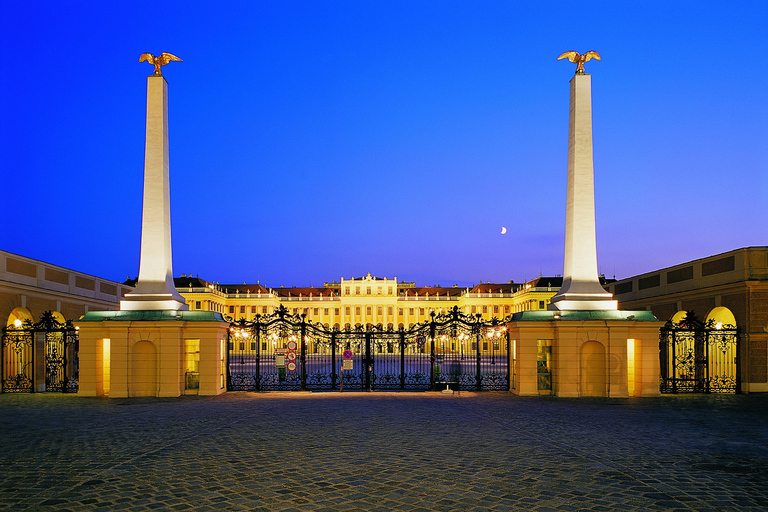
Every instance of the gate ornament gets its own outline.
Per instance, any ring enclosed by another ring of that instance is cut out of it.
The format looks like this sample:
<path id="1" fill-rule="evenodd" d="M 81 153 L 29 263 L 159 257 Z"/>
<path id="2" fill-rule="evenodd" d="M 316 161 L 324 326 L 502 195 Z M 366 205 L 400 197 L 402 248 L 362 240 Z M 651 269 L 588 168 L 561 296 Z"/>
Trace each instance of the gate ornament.
<path id="1" fill-rule="evenodd" d="M 596 51 L 589 51 L 582 55 L 575 51 L 568 51 L 559 56 L 557 59 L 558 60 L 565 58 L 574 63 L 577 63 L 576 74 L 585 74 L 584 63 L 594 58 L 598 60 L 602 60 L 600 56 Z"/>
<path id="2" fill-rule="evenodd" d="M 154 75 L 158 76 L 162 76 L 162 72 L 161 67 L 167 64 L 171 61 L 181 61 L 183 60 L 174 55 L 166 52 L 162 52 L 159 56 L 155 56 L 150 53 L 144 53 L 140 55 L 139 62 L 143 62 L 146 61 L 155 66 Z"/>

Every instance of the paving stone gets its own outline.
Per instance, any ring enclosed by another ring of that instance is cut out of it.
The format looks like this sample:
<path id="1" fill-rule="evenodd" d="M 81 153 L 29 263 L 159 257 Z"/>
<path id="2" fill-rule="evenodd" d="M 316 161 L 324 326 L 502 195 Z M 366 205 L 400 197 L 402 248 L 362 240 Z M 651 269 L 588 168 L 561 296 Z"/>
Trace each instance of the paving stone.
<path id="1" fill-rule="evenodd" d="M 114 400 L 50 394 L 0 394 L 0 451 L 4 471 L 0 475 L 0 510 L 281 510 L 520 510 L 559 511 L 722 510 L 757 511 L 768 507 L 768 395 L 689 396 L 640 399 L 584 399 L 522 398 L 503 393 L 451 396 L 429 393 L 345 393 L 265 394 L 231 393 L 217 397 L 184 397 L 177 399 Z"/>

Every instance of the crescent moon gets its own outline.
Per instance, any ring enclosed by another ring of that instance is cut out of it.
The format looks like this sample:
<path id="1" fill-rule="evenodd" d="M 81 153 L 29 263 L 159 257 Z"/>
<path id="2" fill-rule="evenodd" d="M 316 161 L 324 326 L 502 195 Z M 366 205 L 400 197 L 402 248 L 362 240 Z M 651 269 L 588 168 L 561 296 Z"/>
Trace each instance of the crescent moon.
<path id="1" fill-rule="evenodd" d="M 507 229 L 506 227 L 502 227 L 501 230 L 501 234 L 505 234 L 507 233 Z"/>

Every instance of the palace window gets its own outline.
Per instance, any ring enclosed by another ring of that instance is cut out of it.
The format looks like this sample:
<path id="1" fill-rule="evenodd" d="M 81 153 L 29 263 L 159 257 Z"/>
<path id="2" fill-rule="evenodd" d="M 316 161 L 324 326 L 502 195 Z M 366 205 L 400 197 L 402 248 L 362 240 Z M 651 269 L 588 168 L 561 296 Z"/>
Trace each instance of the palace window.
<path id="1" fill-rule="evenodd" d="M 539 301 L 539 309 L 545 309 L 545 301 Z"/>
<path id="2" fill-rule="evenodd" d="M 398 311 L 398 315 L 401 316 L 403 315 L 403 308 L 399 308 Z"/>
<path id="3" fill-rule="evenodd" d="M 345 287 L 345 291 L 344 294 L 346 295 L 350 295 L 350 287 Z"/>
<path id="4" fill-rule="evenodd" d="M 340 313 L 340 308 L 335 308 L 334 311 L 334 313 L 337 317 Z"/>
<path id="5" fill-rule="evenodd" d="M 356 295 L 360 295 L 360 288 L 359 286 L 355 288 L 355 293 Z"/>
<path id="6" fill-rule="evenodd" d="M 366 309 L 366 315 L 370 316 L 372 314 L 372 310 L 371 306 L 367 306 Z"/>
<path id="7" fill-rule="evenodd" d="M 510 311 L 510 307 L 509 305 L 505 305 L 504 307 L 504 311 L 505 313 L 509 313 Z"/>
<path id="8" fill-rule="evenodd" d="M 487 313 L 487 306 L 483 305 L 485 306 L 482 306 L 482 311 L 483 313 Z"/>
<path id="9" fill-rule="evenodd" d="M 499 311 L 499 307 L 498 305 L 494 305 L 493 307 L 493 311 L 494 313 L 498 313 Z"/>
<path id="10" fill-rule="evenodd" d="M 358 316 L 361 314 L 361 310 L 360 306 L 356 306 L 355 309 L 355 315 L 359 315 Z"/>
<path id="11" fill-rule="evenodd" d="M 345 315 L 348 316 L 351 314 L 350 311 L 350 307 L 348 306 L 346 307 L 345 308 Z"/>
<path id="12" fill-rule="evenodd" d="M 419 315 L 424 315 L 425 313 L 425 312 L 424 308 L 419 308 Z"/>
<path id="13" fill-rule="evenodd" d="M 391 306 L 388 307 L 388 313 L 386 313 L 390 316 L 394 315 L 393 314 L 393 307 Z"/>
<path id="14" fill-rule="evenodd" d="M 267 314 L 268 310 L 267 311 L 267 306 L 263 306 L 262 309 L 262 314 Z"/>
<path id="15" fill-rule="evenodd" d="M 383 311 L 381 306 L 378 306 L 377 309 L 377 315 L 380 316 L 384 313 L 381 312 Z"/>
<path id="16" fill-rule="evenodd" d="M 327 316 L 329 315 L 329 308 L 324 308 L 324 315 Z"/>
<path id="17" fill-rule="evenodd" d="M 235 307 L 233 306 L 229 306 L 229 314 L 234 314 L 235 312 Z"/>
<path id="18" fill-rule="evenodd" d="M 390 287 L 388 289 L 388 295 L 392 295 L 393 293 L 393 289 L 394 288 Z"/>
<path id="19" fill-rule="evenodd" d="M 317 316 L 318 314 L 319 316 L 319 308 L 314 308 L 313 311 L 313 315 Z"/>
<path id="20" fill-rule="evenodd" d="M 257 307 L 256 306 L 252 306 L 251 308 L 251 312 L 252 314 L 256 314 L 257 310 Z"/>
<path id="21" fill-rule="evenodd" d="M 414 308 L 409 308 L 409 315 L 414 315 Z"/>
<path id="22" fill-rule="evenodd" d="M 471 305 L 471 313 L 473 313 L 473 314 L 477 312 L 477 306 L 473 305 L 472 307 Z"/>
<path id="23" fill-rule="evenodd" d="M 371 287 L 367 287 L 366 289 L 366 293 L 367 295 L 371 295 L 372 293 Z"/>
<path id="24" fill-rule="evenodd" d="M 377 287 L 377 294 L 380 295 L 382 294 L 382 287 Z"/>
<path id="25" fill-rule="evenodd" d="M 196 301 L 195 304 L 195 309 L 201 309 L 201 301 Z"/>

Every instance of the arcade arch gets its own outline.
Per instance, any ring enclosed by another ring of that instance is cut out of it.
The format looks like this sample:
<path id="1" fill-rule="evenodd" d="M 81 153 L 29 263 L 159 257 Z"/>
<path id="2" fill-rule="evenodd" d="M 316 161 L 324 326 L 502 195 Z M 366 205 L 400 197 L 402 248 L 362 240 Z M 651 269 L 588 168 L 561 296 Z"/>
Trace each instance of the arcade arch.
<path id="1" fill-rule="evenodd" d="M 26 321 L 34 322 L 34 319 L 30 311 L 25 308 L 21 307 L 17 307 L 12 310 L 7 320 L 6 325 L 8 327 L 13 327 L 18 328 L 22 326 L 25 320 Z"/>

